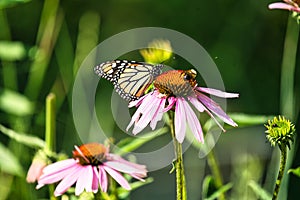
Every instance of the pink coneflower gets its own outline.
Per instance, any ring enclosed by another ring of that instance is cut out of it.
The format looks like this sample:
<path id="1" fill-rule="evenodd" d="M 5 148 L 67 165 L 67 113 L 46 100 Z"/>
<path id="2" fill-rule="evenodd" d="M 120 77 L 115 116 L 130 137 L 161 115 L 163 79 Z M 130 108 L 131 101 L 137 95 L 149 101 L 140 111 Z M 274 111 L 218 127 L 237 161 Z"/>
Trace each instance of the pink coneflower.
<path id="1" fill-rule="evenodd" d="M 147 171 L 145 166 L 129 162 L 117 155 L 111 154 L 108 149 L 104 145 L 96 143 L 90 143 L 79 146 L 80 147 L 75 146 L 75 150 L 73 152 L 73 158 L 61 161 L 51 164 L 44 168 L 43 175 L 39 178 L 37 188 L 38 189 L 46 184 L 50 184 L 61 181 L 57 186 L 54 192 L 54 196 L 60 196 L 69 189 L 72 185 L 76 183 L 75 190 L 75 196 L 80 194 L 84 191 L 97 193 L 99 186 L 103 192 L 106 192 L 108 187 L 108 179 L 107 174 L 108 174 L 125 189 L 130 190 L 131 188 L 127 180 L 122 176 L 120 172 L 125 173 L 139 180 L 144 181 L 142 178 L 146 177 Z"/>
<path id="2" fill-rule="evenodd" d="M 199 87 L 197 87 L 197 83 L 195 79 L 196 75 L 196 71 L 192 69 L 193 70 L 174 70 L 168 71 L 155 78 L 154 85 L 154 91 L 133 102 L 130 102 L 129 106 L 131 107 L 135 106 L 139 108 L 132 117 L 132 119 L 127 128 L 127 131 L 134 123 L 133 134 L 137 134 L 142 130 L 150 123 L 150 127 L 154 129 L 158 121 L 161 120 L 164 113 L 175 107 L 175 118 L 174 122 L 175 128 L 175 135 L 178 142 L 182 143 L 185 137 L 186 125 L 188 125 L 198 141 L 203 142 L 203 132 L 199 121 L 190 104 L 191 104 L 200 112 L 206 111 L 215 121 L 222 130 L 225 131 L 216 119 L 215 115 L 219 117 L 224 122 L 232 126 L 238 126 L 221 108 L 218 104 L 202 93 L 205 93 L 224 98 L 234 98 L 240 96 L 237 94 L 224 92 L 214 89 Z"/>
<path id="3" fill-rule="evenodd" d="M 300 1 L 298 0 L 284 0 L 285 3 L 281 2 L 279 2 L 273 3 L 268 5 L 269 9 L 281 9 L 293 11 L 300 13 L 300 9 L 299 4 L 300 6 Z"/>

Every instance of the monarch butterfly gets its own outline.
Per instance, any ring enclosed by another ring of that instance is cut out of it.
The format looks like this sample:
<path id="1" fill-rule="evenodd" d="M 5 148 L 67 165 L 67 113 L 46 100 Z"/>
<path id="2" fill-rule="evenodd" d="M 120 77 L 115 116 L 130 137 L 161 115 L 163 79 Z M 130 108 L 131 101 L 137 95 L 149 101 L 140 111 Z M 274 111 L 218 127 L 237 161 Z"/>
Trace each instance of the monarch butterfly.
<path id="1" fill-rule="evenodd" d="M 136 100 L 144 94 L 147 89 L 152 83 L 156 76 L 162 73 L 162 67 L 165 65 L 161 64 L 154 65 L 146 63 L 133 61 L 121 60 L 116 60 L 112 61 L 109 61 L 102 63 L 94 68 L 95 73 L 99 76 L 108 80 L 113 84 L 116 91 L 122 98 L 129 101 Z"/>

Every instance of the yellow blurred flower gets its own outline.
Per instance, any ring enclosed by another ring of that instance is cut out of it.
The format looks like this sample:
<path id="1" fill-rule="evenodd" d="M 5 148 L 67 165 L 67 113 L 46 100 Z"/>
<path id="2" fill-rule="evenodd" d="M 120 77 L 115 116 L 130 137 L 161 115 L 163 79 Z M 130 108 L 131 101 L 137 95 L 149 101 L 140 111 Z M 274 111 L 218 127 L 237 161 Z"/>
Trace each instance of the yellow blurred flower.
<path id="1" fill-rule="evenodd" d="M 140 52 L 146 62 L 152 64 L 157 64 L 162 63 L 166 61 L 172 57 L 172 49 L 170 41 L 161 39 L 156 39 L 154 40 L 148 44 L 148 47 L 149 48 L 140 50 Z"/>

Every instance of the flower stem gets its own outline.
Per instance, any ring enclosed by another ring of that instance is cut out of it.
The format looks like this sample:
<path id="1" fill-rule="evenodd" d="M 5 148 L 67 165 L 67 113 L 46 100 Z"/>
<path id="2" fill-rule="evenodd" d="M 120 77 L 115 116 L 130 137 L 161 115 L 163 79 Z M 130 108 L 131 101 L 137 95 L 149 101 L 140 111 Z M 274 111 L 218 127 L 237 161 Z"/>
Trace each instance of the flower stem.
<path id="1" fill-rule="evenodd" d="M 299 25 L 295 19 L 291 14 L 288 19 L 284 44 L 281 76 L 280 107 L 280 113 L 285 116 L 290 118 L 291 120 L 295 120 L 296 115 L 295 96 L 294 92 L 295 90 L 294 83 L 296 61 L 297 57 L 297 51 L 299 36 Z M 288 177 L 286 175 L 282 181 L 282 185 L 279 199 L 287 199 Z M 288 152 L 287 168 L 289 168 L 296 153 L 297 148 L 291 148 L 292 150 Z M 291 145 L 294 146 L 296 145 Z"/>
<path id="2" fill-rule="evenodd" d="M 53 93 L 50 93 L 46 98 L 46 120 L 45 133 L 46 149 L 50 151 L 55 151 L 56 129 L 56 111 L 55 107 L 56 97 Z"/>
<path id="3" fill-rule="evenodd" d="M 214 176 L 215 184 L 216 188 L 218 189 L 223 186 L 223 180 L 218 163 L 216 159 L 215 154 L 213 150 L 212 150 L 208 153 L 207 158 L 208 164 L 212 172 L 213 178 Z M 226 199 L 224 193 L 218 197 L 219 199 L 220 200 L 224 200 Z"/>
<path id="4" fill-rule="evenodd" d="M 45 137 L 45 141 L 46 143 L 45 148 L 46 152 L 54 152 L 55 150 L 56 130 L 56 106 L 55 108 L 56 96 L 52 93 L 50 93 L 46 98 L 46 112 Z M 54 195 L 54 186 L 52 183 L 49 187 L 50 198 L 51 200 L 55 200 L 57 199 Z"/>
<path id="5" fill-rule="evenodd" d="M 182 146 L 177 140 L 175 136 L 174 119 L 174 114 L 173 112 L 169 112 L 169 114 L 171 134 L 173 139 L 175 154 L 176 158 L 175 162 L 176 178 L 176 186 L 177 200 L 185 200 L 187 199 L 186 188 L 185 178 L 184 171 L 183 159 L 182 152 Z"/>
<path id="6" fill-rule="evenodd" d="M 299 31 L 299 27 L 295 19 L 290 15 L 288 20 L 286 33 L 284 45 L 282 65 L 281 77 L 280 108 L 282 114 L 292 119 L 294 119 L 295 115 L 294 110 L 295 105 L 294 98 L 294 77 L 296 61 L 298 43 Z"/>
<path id="7" fill-rule="evenodd" d="M 287 158 L 287 148 L 285 144 L 282 144 L 279 146 L 281 151 L 280 163 L 280 167 L 278 175 L 276 182 L 275 188 L 273 194 L 272 200 L 276 200 L 277 199 L 280 187 L 282 178 L 283 178 L 284 172 L 285 167 Z"/>

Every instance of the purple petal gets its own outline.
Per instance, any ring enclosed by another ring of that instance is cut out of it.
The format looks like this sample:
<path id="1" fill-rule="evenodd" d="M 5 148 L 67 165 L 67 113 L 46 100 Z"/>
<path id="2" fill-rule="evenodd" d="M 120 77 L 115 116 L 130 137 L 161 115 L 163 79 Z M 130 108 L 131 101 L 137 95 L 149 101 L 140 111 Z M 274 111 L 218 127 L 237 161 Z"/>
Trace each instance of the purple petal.
<path id="1" fill-rule="evenodd" d="M 268 8 L 271 9 L 281 9 L 293 11 L 298 12 L 300 12 L 300 8 L 293 5 L 292 5 L 285 3 L 271 3 L 273 4 L 269 4 Z"/>
<path id="2" fill-rule="evenodd" d="M 68 159 L 60 161 L 59 161 L 49 165 L 44 168 L 43 171 L 44 174 L 49 174 L 56 173 L 60 171 L 62 171 L 68 168 L 74 166 L 72 165 L 77 165 L 77 161 L 74 159 Z"/>
<path id="3" fill-rule="evenodd" d="M 153 117 L 153 118 L 150 123 L 150 127 L 152 128 L 153 131 L 155 129 L 157 122 L 161 120 L 163 116 L 163 112 L 166 100 L 166 98 L 162 98 L 160 102 L 160 104 L 156 112 Z"/>
<path id="4" fill-rule="evenodd" d="M 101 189 L 103 192 L 107 192 L 108 184 L 108 180 L 106 172 L 102 166 L 99 166 L 99 181 Z"/>
<path id="5" fill-rule="evenodd" d="M 175 109 L 175 119 L 174 123 L 175 129 L 175 134 L 176 138 L 180 144 L 181 143 L 182 143 L 184 139 L 185 135 L 186 127 L 186 116 L 185 114 L 186 110 L 184 110 L 184 102 L 185 102 L 184 98 L 178 96 Z"/>
<path id="6" fill-rule="evenodd" d="M 186 116 L 187 120 L 188 123 L 190 128 L 197 140 L 203 143 L 203 134 L 201 126 L 199 121 L 197 117 L 192 109 L 188 103 L 189 102 L 184 101 L 183 103 Z"/>
<path id="7" fill-rule="evenodd" d="M 153 100 L 153 96 L 155 98 L 151 93 L 147 94 L 141 103 L 141 104 L 136 111 L 132 117 L 132 118 L 129 124 L 126 129 L 127 132 L 131 126 L 135 123 L 135 127 L 134 125 L 135 130 L 133 134 L 136 134 L 143 129 L 139 130 L 138 125 L 140 125 L 141 121 L 140 123 L 141 118 L 140 120 L 141 113 L 142 114 L 149 111 L 151 108 L 151 104 Z M 145 126 L 151 121 L 149 119 L 149 121 Z M 150 109 L 149 108 L 150 106 Z M 143 115 L 142 116 L 143 118 Z"/>
<path id="8" fill-rule="evenodd" d="M 145 103 L 145 109 L 143 109 L 141 118 L 139 120 L 135 125 L 135 126 L 132 132 L 134 135 L 138 133 L 144 129 L 149 123 L 153 118 L 153 117 L 158 109 L 159 108 L 161 99 L 156 97 L 155 97 L 150 100 L 152 101 L 147 102 L 146 101 L 147 105 Z"/>
<path id="9" fill-rule="evenodd" d="M 213 95 L 218 97 L 225 98 L 235 98 L 239 97 L 239 94 L 237 93 L 230 93 L 224 92 L 220 90 L 209 88 L 201 87 L 197 87 L 196 89 L 201 92 L 202 92 Z"/>
<path id="10" fill-rule="evenodd" d="M 104 165 L 109 167 L 117 171 L 118 171 L 129 174 L 129 175 L 134 174 L 140 177 L 145 177 L 147 175 L 147 171 L 145 169 L 141 169 L 133 167 L 133 165 L 129 165 L 121 162 L 115 161 L 108 161 L 104 163 Z"/>
<path id="11" fill-rule="evenodd" d="M 92 192 L 93 174 L 93 169 L 91 165 L 86 165 L 88 166 L 82 166 L 82 168 L 78 173 L 78 179 L 76 183 L 75 191 L 75 195 L 77 196 L 81 194 L 84 190 L 85 188 L 86 192 Z"/>
<path id="12" fill-rule="evenodd" d="M 124 159 L 118 155 L 112 154 L 108 154 L 108 158 L 111 160 L 123 163 L 134 168 L 136 168 L 136 170 L 141 171 L 146 171 L 147 173 L 146 166 L 144 165 L 142 165 L 130 162 Z"/>
<path id="13" fill-rule="evenodd" d="M 118 172 L 109 167 L 105 166 L 101 166 L 105 169 L 106 172 L 110 174 L 110 176 L 112 176 L 116 181 L 117 182 L 124 188 L 127 190 L 131 190 L 131 188 L 127 180 Z"/>
<path id="14" fill-rule="evenodd" d="M 193 97 L 188 97 L 188 99 L 195 107 L 199 112 L 202 112 L 207 109 L 203 106 L 204 105 L 200 103 L 202 102 L 197 101 L 199 100 Z"/>
<path id="15" fill-rule="evenodd" d="M 232 126 L 237 126 L 237 124 L 224 112 L 218 104 L 208 97 L 200 93 L 197 93 L 197 96 L 200 101 L 201 102 L 213 113 L 219 117 L 222 120 L 226 123 Z"/>
<path id="16" fill-rule="evenodd" d="M 164 108 L 163 112 L 166 112 L 170 110 L 171 108 L 172 110 L 172 108 L 175 104 L 177 100 L 177 99 L 173 97 L 169 97 L 168 100 L 169 105 L 165 108 Z"/>
<path id="17" fill-rule="evenodd" d="M 57 186 L 54 192 L 55 197 L 56 196 L 59 196 L 63 194 L 65 192 L 76 182 L 79 177 L 80 173 L 81 175 L 80 171 L 83 169 L 82 166 L 80 166 L 78 165 L 75 170 L 71 171 L 70 172 Z"/>
<path id="18" fill-rule="evenodd" d="M 148 95 L 151 95 L 153 93 L 148 93 L 147 95 L 143 96 L 137 100 L 129 102 L 128 108 L 129 107 L 130 108 L 135 106 L 139 106 L 142 102 L 144 98 Z"/>
<path id="19" fill-rule="evenodd" d="M 99 172 L 97 171 L 97 167 L 93 166 L 93 177 L 92 186 L 92 190 L 94 193 L 98 192 L 99 184 Z"/>
<path id="20" fill-rule="evenodd" d="M 64 166 L 64 168 L 57 168 L 55 172 L 53 169 L 53 166 L 51 165 L 57 166 L 57 163 L 56 163 L 49 165 L 47 170 L 44 171 L 48 172 L 52 172 L 50 173 L 45 173 L 41 176 L 40 177 L 38 181 L 38 186 L 37 184 L 36 189 L 38 189 L 42 187 L 43 185 L 47 184 L 51 184 L 59 181 L 69 174 L 71 173 L 78 168 L 78 164 L 76 162 L 71 165 L 70 164 L 69 160 L 73 160 L 75 159 L 71 159 L 67 160 L 63 160 L 70 165 L 67 166 L 62 164 L 63 162 L 64 161 L 59 161 L 59 166 Z"/>

